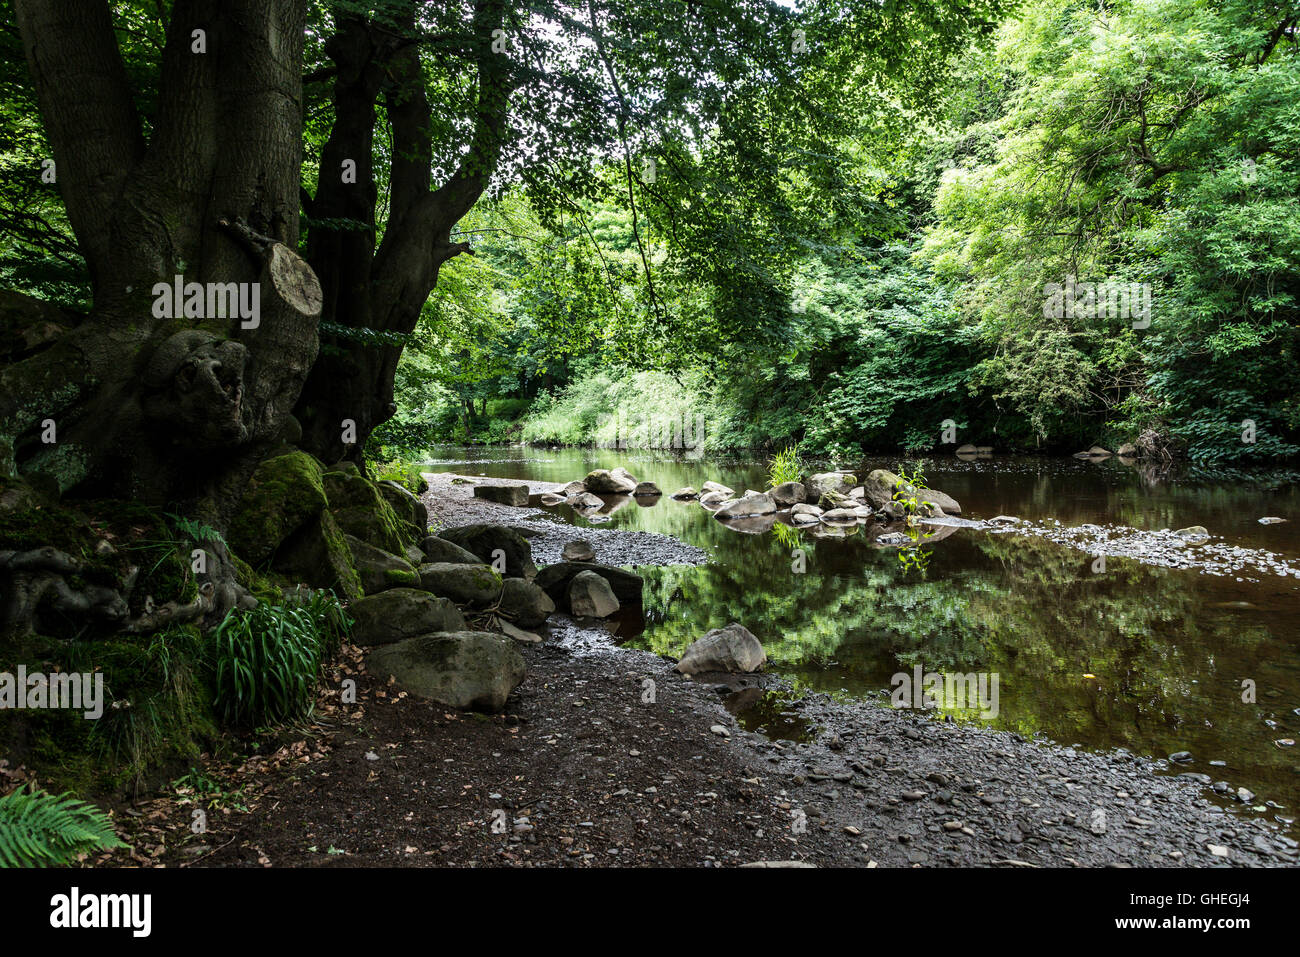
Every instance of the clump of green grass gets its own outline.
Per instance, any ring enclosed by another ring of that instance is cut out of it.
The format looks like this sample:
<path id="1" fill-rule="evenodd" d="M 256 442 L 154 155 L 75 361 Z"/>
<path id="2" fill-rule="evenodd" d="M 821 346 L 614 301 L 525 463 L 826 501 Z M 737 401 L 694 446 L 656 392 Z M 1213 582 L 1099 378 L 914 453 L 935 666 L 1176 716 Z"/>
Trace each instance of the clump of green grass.
<path id="1" fill-rule="evenodd" d="M 282 606 L 263 603 L 248 611 L 232 611 L 213 632 L 211 652 L 214 687 L 214 706 L 221 721 L 232 726 L 256 727 L 280 723 L 310 712 L 314 701 L 317 681 L 324 662 L 335 654 L 352 625 L 333 592 L 315 591 L 288 598 Z"/>
<path id="2" fill-rule="evenodd" d="M 770 487 L 775 487 L 788 482 L 799 482 L 803 471 L 803 464 L 796 446 L 788 446 L 775 454 L 770 461 L 768 467 Z"/>

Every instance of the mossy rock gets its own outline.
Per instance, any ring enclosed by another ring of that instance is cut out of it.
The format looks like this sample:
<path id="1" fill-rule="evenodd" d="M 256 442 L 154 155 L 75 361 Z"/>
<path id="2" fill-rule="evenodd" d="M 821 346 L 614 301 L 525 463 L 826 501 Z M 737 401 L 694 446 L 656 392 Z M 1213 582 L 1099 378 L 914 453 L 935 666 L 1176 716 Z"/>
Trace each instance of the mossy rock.
<path id="1" fill-rule="evenodd" d="M 419 587 L 420 579 L 414 567 L 405 559 L 377 548 L 353 536 L 345 534 L 344 537 L 352 554 L 354 566 L 359 576 L 366 595 L 372 595 L 396 587 Z"/>
<path id="2" fill-rule="evenodd" d="M 399 516 L 413 529 L 417 540 L 423 539 L 427 534 L 428 526 L 428 511 L 421 499 L 397 482 L 382 480 L 375 484 L 378 491 Z"/>
<path id="3" fill-rule="evenodd" d="M 375 646 L 393 643 L 418 635 L 436 631 L 460 631 L 468 627 L 461 612 L 451 600 L 419 590 L 404 588 L 394 588 L 355 602 L 347 609 L 354 620 L 353 641 L 361 646 Z"/>
<path id="4" fill-rule="evenodd" d="M 489 566 L 482 564 L 442 563 L 426 563 L 419 567 L 420 587 L 433 594 L 448 598 L 460 604 L 487 605 L 495 602 L 502 592 L 502 577 Z"/>
<path id="5" fill-rule="evenodd" d="M 230 545 L 253 566 L 261 565 L 271 558 L 280 544 L 305 526 L 325 509 L 328 503 L 322 480 L 322 466 L 306 452 L 296 451 L 263 460 L 256 469 L 243 496 L 227 536 Z"/>
<path id="6" fill-rule="evenodd" d="M 276 581 L 276 576 L 270 573 L 260 573 L 236 555 L 230 552 L 230 558 L 236 569 L 236 581 L 251 592 L 260 601 L 275 604 L 282 600 L 284 583 Z"/>
<path id="7" fill-rule="evenodd" d="M 503 711 L 510 694 L 526 675 L 525 662 L 511 639 L 490 633 L 458 631 L 426 634 L 383 646 L 370 652 L 366 661 L 367 671 L 376 676 L 392 675 L 400 687 L 414 694 L 452 707 L 493 712 Z"/>
<path id="8" fill-rule="evenodd" d="M 323 511 L 283 542 L 277 550 L 272 563 L 272 569 L 313 587 L 333 589 L 336 595 L 351 600 L 359 598 L 365 593 L 344 533 L 330 512 Z"/>
<path id="9" fill-rule="evenodd" d="M 329 470 L 324 476 L 324 486 L 330 509 L 341 528 L 347 533 L 389 553 L 402 555 L 408 545 L 415 544 L 423 535 L 423 529 L 419 534 L 411 524 L 399 517 L 374 484 L 358 474 Z"/>

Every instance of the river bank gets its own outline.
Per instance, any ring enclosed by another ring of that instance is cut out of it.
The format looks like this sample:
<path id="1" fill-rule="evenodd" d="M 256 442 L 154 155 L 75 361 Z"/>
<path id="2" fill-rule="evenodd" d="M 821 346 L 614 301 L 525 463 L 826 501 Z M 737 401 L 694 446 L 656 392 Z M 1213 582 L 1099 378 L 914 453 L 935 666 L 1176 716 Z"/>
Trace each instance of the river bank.
<path id="1" fill-rule="evenodd" d="M 607 632 L 555 615 L 542 643 L 521 647 L 529 672 L 499 717 L 458 712 L 412 698 L 364 673 L 360 652 L 353 648 L 336 664 L 321 699 L 316 728 L 271 753 L 210 773 L 241 806 L 211 814 L 207 833 L 176 839 L 194 806 L 186 795 L 162 797 L 132 809 L 141 832 L 136 853 L 144 862 L 186 866 L 433 865 L 465 866 L 620 865 L 730 866 L 763 861 L 791 861 L 824 866 L 1272 866 L 1296 863 L 1297 843 L 1282 826 L 1216 804 L 1197 778 L 1169 774 L 1168 764 L 1120 752 L 1094 753 L 1026 740 L 1016 734 L 930 720 L 919 713 L 811 694 L 779 707 L 804 733 L 779 741 L 747 729 L 729 709 L 737 696 L 778 698 L 786 683 L 771 674 L 699 682 L 676 674 L 665 657 L 616 645 Z M 473 499 L 467 486 L 436 477 L 424 501 L 446 527 L 487 520 L 528 528 L 539 564 L 569 540 L 590 540 L 604 562 L 621 553 L 662 560 L 675 554 L 667 536 L 627 540 L 625 530 L 576 528 L 536 513 Z M 357 681 L 356 704 L 342 704 L 338 690 L 349 676 Z"/>

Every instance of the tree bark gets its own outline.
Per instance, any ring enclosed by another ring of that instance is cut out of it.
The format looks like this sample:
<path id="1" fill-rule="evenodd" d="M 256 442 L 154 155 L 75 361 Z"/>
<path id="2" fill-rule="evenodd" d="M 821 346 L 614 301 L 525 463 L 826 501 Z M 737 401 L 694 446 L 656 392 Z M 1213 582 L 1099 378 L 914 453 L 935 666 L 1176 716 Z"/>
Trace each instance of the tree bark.
<path id="1" fill-rule="evenodd" d="M 301 79 L 306 0 L 176 0 L 161 58 L 157 106 L 147 143 L 115 37 L 110 6 L 101 0 L 14 0 L 17 18 L 68 217 L 93 279 L 93 308 L 65 334 L 0 372 L 0 473 L 45 474 L 65 492 L 119 497 L 171 508 L 223 531 L 256 464 L 280 437 L 318 350 L 317 328 L 321 295 L 314 273 L 297 254 L 301 140 Z M 207 284 L 242 284 L 248 302 L 258 295 L 259 315 L 244 322 L 206 295 Z M 167 316 L 160 303 L 177 278 L 205 285 L 197 314 Z M 229 575 L 219 560 L 213 578 Z"/>
<path id="2" fill-rule="evenodd" d="M 295 413 L 303 428 L 303 446 L 328 463 L 346 459 L 359 462 L 370 433 L 395 413 L 393 384 L 404 336 L 413 331 L 443 263 L 470 248 L 468 243 L 451 241 L 452 230 L 488 186 L 506 140 L 509 97 L 517 84 L 507 54 L 492 52 L 492 32 L 504 24 L 505 0 L 477 0 L 471 25 L 471 42 L 477 78 L 477 110 L 471 143 L 457 170 L 438 188 L 432 186 L 431 116 L 415 23 L 412 4 L 401 37 L 361 20 L 342 21 L 327 50 L 336 65 L 334 96 L 336 123 L 322 156 L 318 192 L 311 204 L 314 219 L 351 219 L 367 226 L 354 232 L 311 228 L 307 257 L 318 273 L 331 276 L 323 307 L 324 348 L 305 386 Z M 381 243 L 374 247 L 375 199 L 370 153 L 378 97 L 382 95 L 393 133 L 389 212 Z M 342 183 L 341 164 L 347 158 L 356 160 L 357 183 Z M 345 422 L 354 424 L 355 443 L 345 444 Z M 360 329 L 378 331 L 383 337 L 357 335 Z"/>

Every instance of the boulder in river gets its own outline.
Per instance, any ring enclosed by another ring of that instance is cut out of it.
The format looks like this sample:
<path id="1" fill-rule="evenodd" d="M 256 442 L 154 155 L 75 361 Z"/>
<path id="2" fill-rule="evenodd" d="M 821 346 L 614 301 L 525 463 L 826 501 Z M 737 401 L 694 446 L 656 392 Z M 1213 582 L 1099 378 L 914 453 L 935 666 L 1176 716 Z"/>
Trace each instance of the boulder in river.
<path id="1" fill-rule="evenodd" d="M 1283 523 L 1287 521 L 1286 519 L 1274 516 L 1265 516 L 1258 519 L 1259 524 L 1268 525 Z"/>
<path id="2" fill-rule="evenodd" d="M 570 497 L 581 494 L 586 491 L 585 483 L 580 480 L 576 480 L 569 483 L 559 490 L 559 494 L 566 497 Z"/>
<path id="3" fill-rule="evenodd" d="M 748 518 L 773 514 L 778 510 L 776 504 L 771 496 L 763 493 L 756 493 L 730 502 L 724 505 L 714 513 L 714 517 L 720 520 L 726 520 Z"/>
<path id="4" fill-rule="evenodd" d="M 675 500 L 691 500 L 699 497 L 699 493 L 692 487 L 688 486 L 680 489 L 673 493 L 670 497 Z"/>
<path id="5" fill-rule="evenodd" d="M 932 501 L 945 515 L 958 515 L 962 512 L 960 504 L 948 494 L 936 489 L 918 489 L 902 480 L 897 474 L 885 469 L 876 469 L 871 472 L 863 484 L 866 500 L 877 509 L 881 509 L 888 503 L 892 501 L 895 491 L 902 491 L 904 495 L 916 498 L 918 502 Z"/>
<path id="6" fill-rule="evenodd" d="M 351 602 L 348 612 L 355 621 L 352 639 L 358 645 L 376 646 L 388 644 L 433 631 L 456 631 L 466 629 L 467 625 L 461 612 L 450 600 L 411 588 L 395 588 Z"/>
<path id="7" fill-rule="evenodd" d="M 798 482 L 785 482 L 773 488 L 770 493 L 776 504 L 782 508 L 786 508 L 807 501 L 807 491 L 803 484 Z"/>
<path id="8" fill-rule="evenodd" d="M 1185 540 L 1198 540 L 1210 537 L 1208 530 L 1203 526 L 1196 525 L 1179 529 L 1173 532 L 1174 535 Z"/>
<path id="9" fill-rule="evenodd" d="M 678 672 L 689 675 L 719 671 L 737 673 L 750 673 L 761 667 L 766 660 L 765 651 L 756 637 L 740 624 L 733 622 L 723 628 L 712 630 L 689 646 L 675 668 Z"/>
<path id="10" fill-rule="evenodd" d="M 699 502 L 702 506 L 712 509 L 720 507 L 731 500 L 728 494 L 717 491 L 708 491 L 700 495 Z"/>
<path id="11" fill-rule="evenodd" d="M 846 494 L 833 490 L 828 490 L 821 495 L 817 503 L 823 510 L 850 508 L 857 503 Z"/>
<path id="12" fill-rule="evenodd" d="M 475 485 L 473 492 L 474 497 L 499 504 L 517 507 L 522 507 L 528 504 L 529 491 L 527 486 L 519 485 L 487 485 Z"/>
<path id="13" fill-rule="evenodd" d="M 655 483 L 646 481 L 637 484 L 632 493 L 634 497 L 657 497 L 663 494 Z"/>
<path id="14" fill-rule="evenodd" d="M 846 525 L 857 524 L 858 518 L 854 509 L 846 508 L 833 508 L 823 512 L 820 517 L 820 521 L 825 524 L 832 525 Z"/>
<path id="15" fill-rule="evenodd" d="M 496 633 L 461 631 L 424 634 L 375 649 L 366 658 L 367 671 L 376 676 L 391 675 L 402 690 L 452 707 L 495 712 L 503 710 L 510 693 L 524 678 L 526 671 L 524 662 L 512 640 Z"/>
<path id="16" fill-rule="evenodd" d="M 955 454 L 960 455 L 973 455 L 977 454 L 977 447 L 969 443 L 967 443 L 960 446 L 955 449 Z"/>
<path id="17" fill-rule="evenodd" d="M 580 617 L 606 618 L 616 613 L 620 606 L 611 586 L 605 578 L 593 571 L 583 571 L 572 577 L 567 589 L 567 602 L 571 614 Z"/>
<path id="18" fill-rule="evenodd" d="M 803 503 L 795 504 L 791 509 L 791 521 L 797 524 L 809 524 L 818 523 L 822 510 L 819 506 Z"/>
<path id="19" fill-rule="evenodd" d="M 605 504 L 603 500 L 595 494 L 587 492 L 581 492 L 577 494 L 570 496 L 568 500 L 570 505 L 576 509 L 586 510 L 602 508 Z"/>
<path id="20" fill-rule="evenodd" d="M 499 557 L 504 557 L 504 576 L 532 579 L 537 571 L 531 556 L 531 547 L 526 539 L 513 529 L 506 526 L 487 524 L 475 524 L 441 531 L 439 537 L 458 545 L 477 556 L 480 561 L 492 565 Z"/>
<path id="21" fill-rule="evenodd" d="M 835 471 L 837 472 L 816 473 L 809 476 L 804 483 L 809 499 L 819 500 L 828 492 L 832 491 L 846 496 L 852 488 L 858 484 L 856 476 L 851 473 Z"/>
<path id="22" fill-rule="evenodd" d="M 566 503 L 566 498 L 562 495 L 550 492 L 545 492 L 540 495 L 540 503 L 544 506 L 551 507 Z"/>
<path id="23" fill-rule="evenodd" d="M 589 473 L 585 480 L 584 484 L 586 492 L 601 494 L 628 494 L 634 491 L 637 485 L 636 481 L 629 476 L 625 470 L 614 470 L 596 469 Z"/>
<path id="24" fill-rule="evenodd" d="M 702 499 L 707 493 L 720 493 L 725 497 L 731 497 L 734 493 L 734 489 L 712 481 L 707 481 L 702 485 L 700 493 Z"/>

